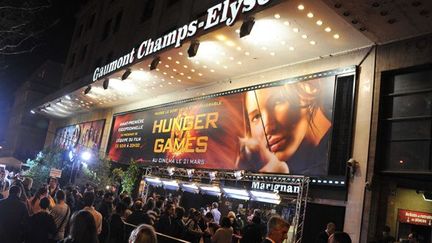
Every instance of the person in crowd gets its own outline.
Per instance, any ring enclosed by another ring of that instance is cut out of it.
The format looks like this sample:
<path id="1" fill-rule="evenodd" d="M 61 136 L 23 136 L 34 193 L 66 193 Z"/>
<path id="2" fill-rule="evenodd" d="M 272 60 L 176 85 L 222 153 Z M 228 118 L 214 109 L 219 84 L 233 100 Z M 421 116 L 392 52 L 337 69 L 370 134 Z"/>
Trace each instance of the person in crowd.
<path id="1" fill-rule="evenodd" d="M 173 222 L 172 236 L 182 239 L 185 238 L 187 230 L 187 228 L 184 221 L 183 222 L 183 218 L 185 214 L 185 209 L 182 207 L 176 207 L 175 210 L 175 218 Z"/>
<path id="2" fill-rule="evenodd" d="M 84 210 L 79 211 L 74 213 L 71 219 L 70 223 L 69 236 L 63 240 L 58 243 L 98 243 L 97 231 L 96 228 L 95 221 L 92 214 L 88 211 Z"/>
<path id="3" fill-rule="evenodd" d="M 192 243 L 199 243 L 201 238 L 202 237 L 204 233 L 203 232 L 199 226 L 199 222 L 202 216 L 200 212 L 196 210 L 194 210 L 189 217 L 189 218 L 186 224 L 187 230 L 186 239 Z"/>
<path id="4" fill-rule="evenodd" d="M 230 242 L 232 241 L 233 233 L 233 229 L 231 226 L 231 220 L 227 217 L 223 217 L 221 223 L 221 228 L 219 228 L 211 238 L 211 241 L 214 243 L 221 243 Z"/>
<path id="5" fill-rule="evenodd" d="M 20 200 L 21 188 L 17 186 L 11 186 L 8 193 L 8 198 L 0 200 L 0 239 L 2 242 L 15 243 L 21 243 L 23 239 L 24 235 L 23 234 L 25 225 L 28 219 L 28 211 L 26 205 Z"/>
<path id="6" fill-rule="evenodd" d="M 347 233 L 343 232 L 333 232 L 335 233 L 331 234 L 328 240 L 328 243 L 352 243 L 350 236 Z"/>
<path id="7" fill-rule="evenodd" d="M 287 240 L 287 234 L 289 230 L 290 224 L 279 216 L 272 216 L 267 223 L 267 235 L 263 242 L 264 243 L 282 243 L 286 238 Z"/>
<path id="8" fill-rule="evenodd" d="M 227 217 L 230 221 L 231 226 L 233 229 L 233 233 L 237 235 L 241 234 L 240 233 L 240 225 L 238 224 L 236 216 L 234 212 L 232 211 L 230 211 L 227 215 Z"/>
<path id="9" fill-rule="evenodd" d="M 103 201 L 104 197 L 104 195 L 105 195 L 103 190 L 97 190 L 95 193 L 95 200 L 94 205 L 99 206 L 102 201 Z"/>
<path id="10" fill-rule="evenodd" d="M 40 210 L 37 213 L 30 217 L 28 224 L 28 228 L 25 243 L 45 243 L 56 242 L 54 239 L 57 232 L 57 227 L 55 223 L 54 218 L 50 215 L 48 210 L 50 205 L 50 201 L 46 196 L 39 201 L 39 206 Z"/>
<path id="11" fill-rule="evenodd" d="M 25 193 L 26 197 L 27 198 L 31 198 L 33 196 L 32 187 L 33 183 L 33 179 L 29 177 L 25 177 L 23 181 L 23 185 L 24 189 L 23 193 Z"/>
<path id="12" fill-rule="evenodd" d="M 258 216 L 254 216 L 251 223 L 246 225 L 242 230 L 242 234 L 241 232 L 242 237 L 240 241 L 242 243 L 261 242 L 263 238 L 263 234 L 261 224 L 262 226 L 261 218 Z"/>
<path id="13" fill-rule="evenodd" d="M 75 208 L 75 199 L 72 193 L 72 189 L 73 190 L 71 186 L 67 186 L 65 189 L 66 199 L 66 203 L 73 212 Z"/>
<path id="14" fill-rule="evenodd" d="M 103 197 L 102 201 L 98 204 L 94 203 L 99 206 L 97 207 L 97 211 L 101 213 L 102 217 L 102 230 L 100 234 L 99 235 L 99 242 L 101 243 L 105 243 L 108 238 L 110 231 L 109 222 L 112 214 L 113 208 L 113 206 L 114 196 L 112 192 L 106 192 L 103 196 Z"/>
<path id="15" fill-rule="evenodd" d="M 218 204 L 217 202 L 213 202 L 212 205 L 211 213 L 212 213 L 214 220 L 215 223 L 219 224 L 220 222 L 221 214 L 218 208 Z"/>
<path id="16" fill-rule="evenodd" d="M 0 167 L 0 199 L 8 197 L 7 196 L 7 194 L 10 186 L 10 182 L 7 178 L 7 174 L 8 174 L 6 170 L 2 167 Z"/>
<path id="17" fill-rule="evenodd" d="M 149 216 L 143 209 L 143 204 L 141 200 L 136 200 L 132 208 L 132 214 L 130 215 L 126 218 L 126 222 L 135 225 L 148 224 L 152 224 L 152 221 Z"/>
<path id="18" fill-rule="evenodd" d="M 126 206 L 127 208 L 125 214 L 126 218 L 130 215 L 132 214 L 132 209 L 131 211 L 132 203 L 132 198 L 129 196 L 125 196 L 122 200 L 122 201 Z"/>
<path id="19" fill-rule="evenodd" d="M 392 236 L 390 235 L 390 231 L 391 231 L 390 227 L 386 225 L 384 228 L 383 232 L 382 233 L 382 238 L 378 241 L 381 243 L 392 243 L 396 241 L 396 239 Z"/>
<path id="20" fill-rule="evenodd" d="M 415 232 L 411 232 L 410 234 L 409 232 L 408 238 L 408 242 L 411 243 L 417 243 L 419 242 L 417 238 L 417 233 Z"/>
<path id="21" fill-rule="evenodd" d="M 102 215 L 95 209 L 93 205 L 94 205 L 95 196 L 94 192 L 90 191 L 86 192 L 85 192 L 83 196 L 83 202 L 84 206 L 83 210 L 90 212 L 94 219 L 96 227 L 97 232 L 98 236 L 102 231 Z"/>
<path id="22" fill-rule="evenodd" d="M 67 224 L 71 214 L 71 211 L 69 207 L 65 202 L 66 200 L 66 196 L 64 191 L 60 190 L 58 190 L 55 195 L 55 196 L 57 203 L 53 208 L 51 212 L 51 214 L 55 222 L 57 228 L 56 229 L 57 235 L 53 238 L 58 241 L 64 239 L 64 236 Z"/>
<path id="23" fill-rule="evenodd" d="M 105 194 L 103 196 L 103 200 L 98 204 L 97 211 L 101 213 L 103 217 L 104 218 L 109 219 L 111 216 L 113 212 L 113 210 L 114 194 L 111 192 L 105 192 Z M 96 202 L 95 203 L 96 205 Z"/>
<path id="24" fill-rule="evenodd" d="M 28 207 L 30 215 L 32 215 L 38 213 L 41 209 L 39 204 L 41 199 L 47 197 L 48 193 L 47 188 L 45 187 L 40 187 L 33 197 L 29 199 L 28 204 L 27 204 L 29 208 Z M 49 199 L 48 200 L 49 202 Z"/>
<path id="25" fill-rule="evenodd" d="M 75 202 L 75 206 L 73 210 L 74 212 L 77 211 L 78 211 L 84 208 L 83 202 L 82 200 L 82 196 L 80 192 L 79 193 L 79 189 L 75 188 L 73 189 L 72 190 L 72 194 Z"/>
<path id="26" fill-rule="evenodd" d="M 155 207 L 155 202 L 153 198 L 151 196 L 147 201 L 146 205 L 145 205 L 143 210 L 149 217 L 150 223 L 148 224 L 153 225 L 154 225 L 159 218 L 160 216 L 160 214 L 153 210 L 157 209 Z"/>
<path id="27" fill-rule="evenodd" d="M 132 232 L 129 238 L 129 243 L 157 243 L 157 239 L 155 231 L 153 227 L 149 225 L 143 224 L 139 226 L 133 231 Z"/>
<path id="28" fill-rule="evenodd" d="M 126 209 L 126 207 L 122 202 L 118 202 L 115 207 L 115 211 L 112 215 L 110 221 L 110 226 L 109 243 L 125 243 L 127 239 L 126 235 L 125 234 L 126 230 L 126 226 L 124 222 L 124 217 Z"/>
<path id="29" fill-rule="evenodd" d="M 161 213 L 162 213 L 162 209 L 164 206 L 164 200 L 160 199 L 153 198 L 157 201 L 155 201 L 155 206 L 153 210 L 154 211 L 156 212 L 158 217 L 160 217 Z"/>
<path id="30" fill-rule="evenodd" d="M 163 234 L 170 235 L 172 235 L 172 223 L 174 218 L 175 210 L 175 209 L 173 205 L 174 204 L 168 203 L 165 205 L 165 209 L 156 225 L 156 227 L 157 231 Z"/>
<path id="31" fill-rule="evenodd" d="M 48 192 L 51 197 L 51 198 L 55 198 L 56 191 L 57 192 L 60 188 L 58 183 L 58 179 L 53 177 L 52 177 L 49 179 Z"/>
<path id="32" fill-rule="evenodd" d="M 328 242 L 328 238 L 334 233 L 336 229 L 336 225 L 332 222 L 328 222 L 326 228 L 324 231 L 320 232 L 316 239 L 315 243 L 326 243 Z"/>

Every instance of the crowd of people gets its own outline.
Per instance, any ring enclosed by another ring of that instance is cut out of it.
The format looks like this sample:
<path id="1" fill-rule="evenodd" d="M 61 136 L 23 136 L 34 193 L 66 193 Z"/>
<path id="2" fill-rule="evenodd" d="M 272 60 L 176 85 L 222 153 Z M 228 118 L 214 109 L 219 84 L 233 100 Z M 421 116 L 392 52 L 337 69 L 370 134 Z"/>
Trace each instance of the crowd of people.
<path id="1" fill-rule="evenodd" d="M 49 243 L 53 242 L 70 243 L 131 243 L 176 242 L 172 237 L 194 243 L 224 243 L 228 242 L 243 243 L 265 242 L 272 243 L 282 243 L 287 237 L 290 225 L 287 221 L 276 215 L 268 216 L 257 210 L 247 217 L 240 217 L 231 211 L 226 215 L 221 214 L 218 203 L 214 202 L 208 207 L 197 209 L 191 208 L 187 210 L 179 205 L 177 198 L 166 198 L 154 193 L 144 201 L 140 198 L 132 199 L 126 192 L 116 195 L 111 191 L 104 191 L 96 190 L 87 184 L 84 188 L 72 187 L 67 187 L 60 189 L 57 179 L 51 178 L 48 183 L 32 193 L 32 179 L 12 181 L 4 194 L 5 198 L 0 201 L 0 236 L 1 242 L 15 243 Z M 340 243 L 351 242 L 337 240 L 338 233 L 334 232 L 333 240 L 328 242 Z"/>

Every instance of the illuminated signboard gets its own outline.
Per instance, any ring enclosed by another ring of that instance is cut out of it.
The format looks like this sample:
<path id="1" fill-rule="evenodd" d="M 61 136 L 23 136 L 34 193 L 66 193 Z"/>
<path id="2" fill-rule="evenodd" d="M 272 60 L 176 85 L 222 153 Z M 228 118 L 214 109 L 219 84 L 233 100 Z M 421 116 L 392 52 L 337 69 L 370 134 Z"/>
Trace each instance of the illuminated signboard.
<path id="1" fill-rule="evenodd" d="M 171 46 L 178 48 L 186 38 L 190 38 L 196 35 L 199 29 L 206 30 L 221 24 L 225 24 L 229 26 L 233 25 L 238 17 L 242 14 L 250 12 L 260 6 L 268 4 L 271 0 L 240 0 L 232 1 L 226 0 L 221 3 L 214 5 L 207 10 L 207 15 L 205 20 L 200 20 L 196 19 L 154 40 L 150 39 L 145 40 L 140 44 L 138 48 L 134 48 L 129 52 L 115 60 L 101 67 L 96 67 L 93 73 L 93 82 L 104 76 L 132 63 L 136 60 L 139 60 L 152 54 Z"/>
<path id="2" fill-rule="evenodd" d="M 58 129 L 54 139 L 53 146 L 63 149 L 74 149 L 77 151 L 84 149 L 98 150 L 100 148 L 102 135 L 104 130 L 105 120 L 99 120 L 87 122 L 71 125 Z"/>
<path id="3" fill-rule="evenodd" d="M 404 223 L 427 226 L 432 226 L 432 214 L 430 213 L 413 211 L 409 210 L 401 209 L 399 209 L 398 214 L 399 222 Z"/>
<path id="4" fill-rule="evenodd" d="M 126 164 L 132 159 L 147 165 L 163 165 L 192 168 L 231 170 L 240 169 L 255 172 L 320 176 L 334 175 L 330 161 L 330 155 L 334 118 L 335 91 L 336 86 L 344 87 L 341 83 L 337 86 L 339 70 L 327 72 L 238 89 L 177 102 L 123 114 L 115 115 L 113 123 L 108 154 L 112 160 Z M 345 117 L 349 117 L 349 110 L 344 110 Z M 342 174 L 345 170 L 345 166 L 341 165 Z M 338 144 L 338 151 L 344 150 Z M 345 134 L 336 133 L 349 139 Z M 336 161 L 340 164 L 347 161 Z M 332 138 L 337 142 L 341 139 Z M 344 127 L 344 131 L 350 131 Z"/>

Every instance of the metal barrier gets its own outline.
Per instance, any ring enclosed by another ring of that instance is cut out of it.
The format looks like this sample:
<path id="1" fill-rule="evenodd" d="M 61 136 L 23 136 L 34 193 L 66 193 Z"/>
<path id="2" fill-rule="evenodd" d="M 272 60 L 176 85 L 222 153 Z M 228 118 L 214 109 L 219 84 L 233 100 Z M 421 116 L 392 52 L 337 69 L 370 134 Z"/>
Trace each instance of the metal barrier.
<path id="1" fill-rule="evenodd" d="M 157 236 L 158 242 L 159 243 L 190 243 L 190 242 L 167 235 L 157 232 L 155 232 Z M 130 234 L 133 230 L 139 226 L 131 224 L 126 222 L 123 223 L 127 226 L 126 235 L 130 235 Z"/>

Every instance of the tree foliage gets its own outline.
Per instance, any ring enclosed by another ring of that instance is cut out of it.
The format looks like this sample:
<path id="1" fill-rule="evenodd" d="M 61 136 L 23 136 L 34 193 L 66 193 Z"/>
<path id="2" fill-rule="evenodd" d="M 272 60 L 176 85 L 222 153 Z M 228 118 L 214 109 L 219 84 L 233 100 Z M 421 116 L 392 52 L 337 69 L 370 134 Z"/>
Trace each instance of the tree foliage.
<path id="1" fill-rule="evenodd" d="M 140 175 L 141 174 L 139 164 L 137 161 L 133 160 L 132 159 L 126 170 L 120 169 L 122 168 L 117 168 L 112 171 L 113 179 L 116 181 L 120 181 L 122 188 L 122 190 L 130 194 L 132 193 L 135 188 L 136 185 Z"/>
<path id="2" fill-rule="evenodd" d="M 20 54 L 30 52 L 39 45 L 38 40 L 39 36 L 58 22 L 58 20 L 52 21 L 46 15 L 46 9 L 50 8 L 52 4 L 51 4 L 50 0 L 7 0 L 0 2 L 0 14 L 1 18 L 0 25 L 0 56 Z"/>

